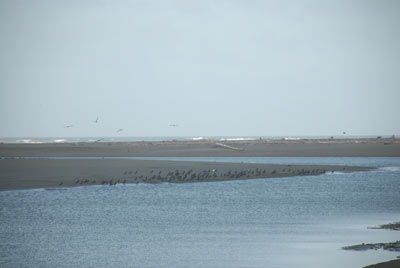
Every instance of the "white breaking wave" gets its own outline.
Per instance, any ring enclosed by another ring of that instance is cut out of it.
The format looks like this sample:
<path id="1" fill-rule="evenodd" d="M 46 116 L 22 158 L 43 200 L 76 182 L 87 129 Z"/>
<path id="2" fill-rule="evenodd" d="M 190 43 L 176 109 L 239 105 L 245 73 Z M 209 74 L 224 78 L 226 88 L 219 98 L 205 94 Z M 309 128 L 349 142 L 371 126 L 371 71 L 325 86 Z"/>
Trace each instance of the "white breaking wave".
<path id="1" fill-rule="evenodd" d="M 44 142 L 34 141 L 30 139 L 22 139 L 20 140 L 16 140 L 17 143 L 33 143 L 31 144 L 36 143 L 42 143 Z"/>
<path id="2" fill-rule="evenodd" d="M 246 138 L 241 137 L 237 138 L 221 138 L 220 141 L 251 141 L 256 140 L 258 139 L 252 138 Z"/>
<path id="3" fill-rule="evenodd" d="M 301 140 L 301 138 L 295 137 L 286 137 L 283 139 L 289 141 L 296 140 Z"/>
<path id="4" fill-rule="evenodd" d="M 205 140 L 203 137 L 194 137 L 192 138 L 190 139 L 194 141 Z"/>
<path id="5" fill-rule="evenodd" d="M 22 139 L 20 140 L 16 140 L 16 142 L 21 143 L 30 143 L 33 141 L 30 139 Z"/>
<path id="6" fill-rule="evenodd" d="M 64 143 L 68 141 L 65 139 L 56 139 L 52 141 L 55 143 Z"/>

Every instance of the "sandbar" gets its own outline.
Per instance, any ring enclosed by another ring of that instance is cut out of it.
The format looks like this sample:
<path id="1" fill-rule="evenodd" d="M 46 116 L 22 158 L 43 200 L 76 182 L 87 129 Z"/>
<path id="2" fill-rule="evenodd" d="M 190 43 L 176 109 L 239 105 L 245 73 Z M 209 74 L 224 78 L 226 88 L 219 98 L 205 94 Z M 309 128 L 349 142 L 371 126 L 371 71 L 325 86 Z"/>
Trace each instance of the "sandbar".
<path id="1" fill-rule="evenodd" d="M 286 177 L 319 175 L 324 173 L 337 171 L 346 172 L 370 170 L 366 167 L 337 166 L 325 165 L 284 165 L 262 164 L 234 163 L 208 162 L 172 161 L 158 160 L 118 159 L 31 159 L 16 158 L 7 159 L 2 158 L 0 162 L 0 190 L 77 186 L 88 185 L 114 185 L 120 183 L 180 183 L 253 179 L 262 178 Z"/>

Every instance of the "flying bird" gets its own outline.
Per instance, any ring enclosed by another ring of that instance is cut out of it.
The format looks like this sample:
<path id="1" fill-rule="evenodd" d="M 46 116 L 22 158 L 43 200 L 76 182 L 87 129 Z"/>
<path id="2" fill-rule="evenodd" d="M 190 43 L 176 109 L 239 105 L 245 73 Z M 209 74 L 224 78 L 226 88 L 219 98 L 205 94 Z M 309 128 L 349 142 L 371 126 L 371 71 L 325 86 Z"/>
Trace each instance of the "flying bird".
<path id="1" fill-rule="evenodd" d="M 119 129 L 115 132 L 119 132 L 123 131 L 123 129 Z"/>
<path id="2" fill-rule="evenodd" d="M 178 127 L 178 125 L 176 124 L 171 124 L 168 126 L 173 127 Z"/>
<path id="3" fill-rule="evenodd" d="M 96 120 L 92 121 L 94 123 L 98 123 L 98 118 L 97 116 Z"/>
<path id="4" fill-rule="evenodd" d="M 99 142 L 105 139 L 103 138 L 101 138 L 97 140 L 94 142 Z"/>
<path id="5" fill-rule="evenodd" d="M 64 126 L 64 128 L 72 128 L 74 126 L 72 125 L 68 125 Z"/>

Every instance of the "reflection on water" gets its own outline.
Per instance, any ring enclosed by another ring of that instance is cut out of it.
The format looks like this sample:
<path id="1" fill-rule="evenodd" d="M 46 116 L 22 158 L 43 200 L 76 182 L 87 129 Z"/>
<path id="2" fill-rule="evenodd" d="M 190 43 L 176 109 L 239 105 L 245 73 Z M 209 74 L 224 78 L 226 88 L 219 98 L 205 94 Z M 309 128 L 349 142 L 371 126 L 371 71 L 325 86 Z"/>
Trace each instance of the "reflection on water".
<path id="1" fill-rule="evenodd" d="M 342 246 L 366 242 L 389 242 L 400 238 L 400 233 L 382 230 L 372 230 L 366 228 L 400 219 L 400 158 L 338 158 L 331 160 L 336 164 L 341 161 L 383 167 L 375 171 L 346 174 L 329 174 L 312 177 L 281 178 L 224 182 L 148 185 L 144 184 L 109 187 L 97 186 L 71 188 L 63 191 L 29 190 L 0 192 L 0 267 L 230 267 L 358 267 L 395 258 L 395 253 L 379 251 L 365 252 L 341 251 Z M 299 161 L 316 163 L 316 158 L 292 158 L 293 164 Z M 258 158 L 236 158 L 237 161 L 263 161 Z M 321 159 L 325 165 L 326 159 Z"/>

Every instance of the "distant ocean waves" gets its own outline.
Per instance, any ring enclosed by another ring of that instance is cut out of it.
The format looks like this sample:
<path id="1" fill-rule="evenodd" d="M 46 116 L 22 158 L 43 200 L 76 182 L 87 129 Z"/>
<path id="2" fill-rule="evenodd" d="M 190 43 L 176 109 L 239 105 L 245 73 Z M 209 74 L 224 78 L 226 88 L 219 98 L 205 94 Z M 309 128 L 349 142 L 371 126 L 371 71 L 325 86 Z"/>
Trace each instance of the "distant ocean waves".
<path id="1" fill-rule="evenodd" d="M 81 142 L 118 142 L 157 141 L 175 141 L 173 140 L 182 141 L 198 141 L 205 140 L 234 141 L 248 141 L 262 139 L 282 140 L 280 139 L 288 140 L 311 139 L 327 139 L 332 136 L 287 136 L 281 135 L 283 136 L 166 136 L 144 137 L 72 137 L 0 137 L 0 142 L 5 143 L 23 143 L 27 144 L 42 143 L 58 143 Z M 338 136 L 334 138 L 374 138 L 377 136 Z"/>
<path id="2" fill-rule="evenodd" d="M 159 137 L 21 137 L 10 137 L 0 138 L 0 142 L 7 143 L 22 143 L 26 144 L 47 143 L 62 143 L 85 142 L 121 142 L 156 141 L 199 141 L 213 139 L 211 140 L 232 141 L 237 141 L 256 140 L 261 137 L 196 137 L 179 137 L 161 136 Z M 279 139 L 281 138 L 275 137 L 268 137 L 268 139 Z"/>

